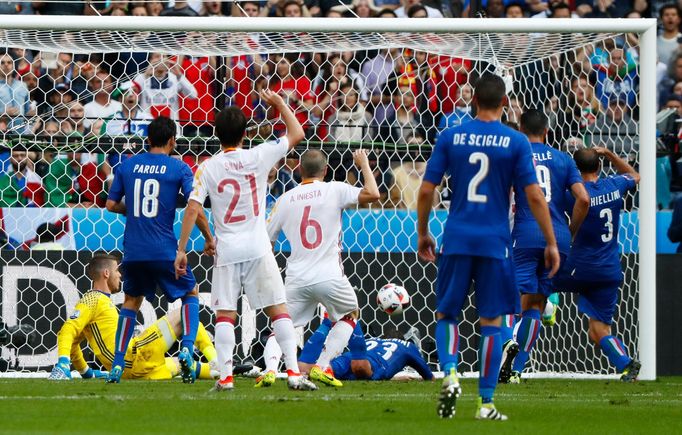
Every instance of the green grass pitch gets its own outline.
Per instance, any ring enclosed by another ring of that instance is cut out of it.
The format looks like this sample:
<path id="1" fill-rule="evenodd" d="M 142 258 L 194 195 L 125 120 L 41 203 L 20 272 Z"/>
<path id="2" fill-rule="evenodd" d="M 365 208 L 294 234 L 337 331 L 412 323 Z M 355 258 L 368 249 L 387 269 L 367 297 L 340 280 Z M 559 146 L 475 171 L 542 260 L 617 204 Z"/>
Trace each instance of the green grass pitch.
<path id="1" fill-rule="evenodd" d="M 179 380 L 171 382 L 125 381 L 118 385 L 106 385 L 100 380 L 60 382 L 34 379 L 0 379 L 0 433 L 138 433 L 325 434 L 429 434 L 448 433 L 485 434 L 587 433 L 602 434 L 655 433 L 665 434 L 682 433 L 682 378 L 666 377 L 654 382 L 622 383 L 612 380 L 530 380 L 520 385 L 503 385 L 498 388 L 496 405 L 511 418 L 506 422 L 481 422 L 474 419 L 477 380 L 463 380 L 463 394 L 458 403 L 456 418 L 442 421 L 436 417 L 435 408 L 439 382 L 347 382 L 343 388 L 336 390 L 326 387 L 314 392 L 293 392 L 286 389 L 285 381 L 280 380 L 270 389 L 254 389 L 252 379 L 237 379 L 235 391 L 217 394 L 208 392 L 213 383 L 201 381 L 193 385 L 184 385 Z"/>

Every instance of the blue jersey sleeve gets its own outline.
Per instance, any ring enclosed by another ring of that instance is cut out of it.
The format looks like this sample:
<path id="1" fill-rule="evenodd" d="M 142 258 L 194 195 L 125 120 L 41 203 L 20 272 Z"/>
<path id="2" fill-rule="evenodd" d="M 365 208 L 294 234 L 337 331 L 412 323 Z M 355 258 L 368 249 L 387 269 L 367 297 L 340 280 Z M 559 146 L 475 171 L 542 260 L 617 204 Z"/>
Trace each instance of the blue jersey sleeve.
<path id="1" fill-rule="evenodd" d="M 421 355 L 417 347 L 415 346 L 409 346 L 408 358 L 407 365 L 412 368 L 416 370 L 424 380 L 429 380 L 433 379 L 433 374 L 431 370 L 426 362 Z"/>
<path id="2" fill-rule="evenodd" d="M 120 202 L 124 195 L 123 170 L 122 171 L 123 165 L 120 165 L 115 168 L 114 173 L 114 177 L 111 186 L 109 190 L 108 199 L 116 202 Z"/>
<path id="3" fill-rule="evenodd" d="M 627 174 L 623 174 L 621 175 L 617 175 L 612 177 L 613 180 L 622 194 L 623 194 L 632 189 L 636 188 L 636 183 L 633 177 Z"/>
<path id="4" fill-rule="evenodd" d="M 430 182 L 436 185 L 440 184 L 448 166 L 448 147 L 447 142 L 451 135 L 448 130 L 442 132 L 439 136 L 430 158 L 427 163 L 427 166 L 424 177 L 424 181 Z"/>
<path id="5" fill-rule="evenodd" d="M 530 143 L 526 137 L 522 135 L 520 135 L 515 138 L 516 154 L 516 159 L 514 171 L 514 184 L 517 189 L 522 189 L 532 184 L 537 184 L 537 178 L 535 170 L 532 149 Z"/>
<path id="6" fill-rule="evenodd" d="M 577 167 L 573 160 L 570 156 L 566 155 L 568 174 L 567 185 L 566 187 L 569 191 L 571 186 L 577 183 L 583 183 L 583 180 Z"/>
<path id="7" fill-rule="evenodd" d="M 367 347 L 362 328 L 360 322 L 358 321 L 353 332 L 348 344 L 352 359 L 356 360 L 359 359 L 366 359 Z"/>
<path id="8" fill-rule="evenodd" d="M 182 182 L 181 187 L 184 198 L 188 201 L 193 190 L 193 175 L 191 169 L 186 163 L 182 162 L 180 164 L 181 176 Z"/>

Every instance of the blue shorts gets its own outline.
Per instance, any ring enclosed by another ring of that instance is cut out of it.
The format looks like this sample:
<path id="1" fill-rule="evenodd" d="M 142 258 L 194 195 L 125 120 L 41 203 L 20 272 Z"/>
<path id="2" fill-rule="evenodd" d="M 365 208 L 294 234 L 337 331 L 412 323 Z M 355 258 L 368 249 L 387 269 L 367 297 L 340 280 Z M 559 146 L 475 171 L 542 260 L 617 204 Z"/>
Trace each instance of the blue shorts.
<path id="1" fill-rule="evenodd" d="M 187 268 L 187 274 L 176 280 L 174 265 L 173 261 L 131 261 L 122 263 L 123 287 L 123 291 L 126 295 L 133 296 L 144 296 L 152 303 L 156 294 L 157 287 L 161 289 L 163 293 L 170 302 L 174 301 L 193 291 L 196 285 L 196 281 L 189 265 Z"/>
<path id="2" fill-rule="evenodd" d="M 438 270 L 436 287 L 437 299 L 437 312 L 459 321 L 464 304 L 467 299 L 473 280 L 474 284 L 475 303 L 480 317 L 493 318 L 505 314 L 514 313 L 519 305 L 519 295 L 516 286 L 512 259 L 497 259 L 485 257 L 458 255 L 441 255 L 438 261 Z"/>
<path id="3" fill-rule="evenodd" d="M 550 270 L 545 268 L 544 263 L 544 248 L 518 248 L 513 250 L 513 258 L 516 280 L 518 291 L 522 294 L 539 294 L 547 297 L 554 292 L 554 287 L 552 281 L 548 276 Z M 565 263 L 566 255 L 561 253 L 561 264 Z"/>
<path id="4" fill-rule="evenodd" d="M 614 281 L 595 281 L 593 282 L 575 279 L 565 275 L 561 275 L 554 279 L 554 283 L 558 291 L 578 293 L 578 310 L 590 318 L 606 324 L 611 325 L 617 308 L 622 280 Z"/>

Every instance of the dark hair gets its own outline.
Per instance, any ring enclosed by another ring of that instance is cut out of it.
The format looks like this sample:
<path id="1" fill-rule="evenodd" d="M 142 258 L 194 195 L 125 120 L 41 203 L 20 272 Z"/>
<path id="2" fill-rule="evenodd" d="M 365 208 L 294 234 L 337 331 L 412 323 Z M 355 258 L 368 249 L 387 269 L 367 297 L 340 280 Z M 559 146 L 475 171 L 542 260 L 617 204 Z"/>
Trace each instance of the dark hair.
<path id="1" fill-rule="evenodd" d="M 36 238 L 38 243 L 43 243 L 54 242 L 59 234 L 60 230 L 58 226 L 52 223 L 44 222 L 39 225 L 36 230 Z"/>
<path id="2" fill-rule="evenodd" d="M 393 17 L 397 18 L 397 14 L 391 9 L 387 8 L 384 8 L 382 9 L 375 15 L 379 17 L 386 14 L 392 15 Z"/>
<path id="3" fill-rule="evenodd" d="M 573 156 L 576 163 L 577 167 L 581 173 L 594 173 L 599 171 L 601 164 L 599 155 L 594 149 L 584 148 L 576 151 Z"/>
<path id="4" fill-rule="evenodd" d="M 283 14 L 284 12 L 288 6 L 292 5 L 296 5 L 303 13 L 303 8 L 301 4 L 296 0 L 288 0 L 281 6 L 281 10 Z"/>
<path id="5" fill-rule="evenodd" d="M 548 125 L 548 118 L 542 111 L 535 109 L 529 109 L 522 114 L 520 119 L 521 131 L 527 135 L 539 136 L 544 135 Z"/>
<path id="6" fill-rule="evenodd" d="M 89 278 L 93 280 L 97 279 L 100 273 L 111 268 L 111 261 L 118 265 L 118 258 L 115 256 L 107 254 L 95 254 L 91 259 L 86 267 L 86 273 Z"/>
<path id="7" fill-rule="evenodd" d="M 230 106 L 220 111 L 215 118 L 215 133 L 222 146 L 235 146 L 239 144 L 245 134 L 247 122 L 246 118 L 242 111 L 237 106 Z"/>
<path id="8" fill-rule="evenodd" d="M 327 165 L 327 159 L 325 154 L 319 150 L 307 150 L 302 155 L 300 161 L 300 170 L 302 178 L 320 177 L 324 175 L 324 172 Z"/>
<path id="9" fill-rule="evenodd" d="M 159 116 L 150 123 L 148 127 L 148 138 L 150 147 L 164 147 L 168 145 L 170 140 L 176 136 L 177 130 L 175 122 L 169 118 L 164 116 Z"/>
<path id="10" fill-rule="evenodd" d="M 525 15 L 526 11 L 525 4 L 517 2 L 511 2 L 505 6 L 505 16 L 508 14 L 508 10 L 513 7 L 519 7 L 524 15 Z"/>
<path id="11" fill-rule="evenodd" d="M 486 72 L 475 82 L 474 89 L 474 96 L 477 106 L 481 109 L 496 109 L 500 107 L 506 93 L 506 86 L 502 78 L 492 73 Z"/>
<path id="12" fill-rule="evenodd" d="M 418 3 L 410 7 L 406 12 L 406 14 L 408 18 L 412 18 L 416 13 L 420 11 L 424 11 L 427 15 L 428 18 L 428 12 L 424 6 L 422 4 Z"/>
<path id="13" fill-rule="evenodd" d="M 246 4 L 252 4 L 258 7 L 259 11 L 261 8 L 261 6 L 259 1 L 257 0 L 246 0 L 239 2 L 239 6 L 243 8 Z"/>
<path id="14" fill-rule="evenodd" d="M 669 4 L 664 5 L 660 8 L 659 13 L 659 19 L 662 19 L 664 14 L 666 10 L 670 9 L 674 9 L 678 13 L 678 17 L 680 14 L 680 10 L 677 4 L 673 3 L 669 3 Z"/>
<path id="15" fill-rule="evenodd" d="M 550 7 L 550 12 L 549 17 L 554 17 L 556 13 L 557 10 L 563 9 L 567 9 L 570 14 L 570 9 L 569 5 L 563 2 L 558 3 L 554 4 Z"/>

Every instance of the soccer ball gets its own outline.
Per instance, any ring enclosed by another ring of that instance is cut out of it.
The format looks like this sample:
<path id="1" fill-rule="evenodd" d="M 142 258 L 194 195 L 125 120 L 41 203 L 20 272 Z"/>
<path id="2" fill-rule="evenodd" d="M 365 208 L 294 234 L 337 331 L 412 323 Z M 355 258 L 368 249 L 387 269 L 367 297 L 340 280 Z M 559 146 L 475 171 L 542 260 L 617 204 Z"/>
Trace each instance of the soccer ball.
<path id="1" fill-rule="evenodd" d="M 378 291 L 377 298 L 377 305 L 385 312 L 390 315 L 399 315 L 409 306 L 410 300 L 410 296 L 404 287 L 390 283 L 385 285 Z"/>

